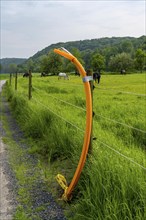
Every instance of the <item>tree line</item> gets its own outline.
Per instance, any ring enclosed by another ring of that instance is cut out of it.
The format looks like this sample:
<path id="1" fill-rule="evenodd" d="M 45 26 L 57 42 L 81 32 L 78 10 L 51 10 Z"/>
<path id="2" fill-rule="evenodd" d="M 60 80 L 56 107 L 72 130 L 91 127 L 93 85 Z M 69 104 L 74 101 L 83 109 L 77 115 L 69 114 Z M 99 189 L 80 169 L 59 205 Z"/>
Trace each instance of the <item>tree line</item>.
<path id="1" fill-rule="evenodd" d="M 54 75 L 59 73 L 57 72 L 71 72 L 76 73 L 77 71 L 73 64 L 69 61 L 58 55 L 53 52 L 54 48 L 64 47 L 72 53 L 83 65 L 87 69 L 91 69 L 94 71 L 102 72 L 101 71 L 107 72 L 118 73 L 123 69 L 127 72 L 131 72 L 136 71 L 143 72 L 146 68 L 146 36 L 143 36 L 139 38 L 132 38 L 128 37 L 120 38 L 105 38 L 89 40 L 60 43 L 54 44 L 38 52 L 33 56 L 28 59 L 22 63 L 18 64 L 14 63 L 9 64 L 7 72 L 26 72 L 30 69 L 34 72 L 43 72 L 47 74 L 52 74 Z M 1 67 L 1 72 L 3 72 L 3 67 L 1 63 L 0 69 Z"/>

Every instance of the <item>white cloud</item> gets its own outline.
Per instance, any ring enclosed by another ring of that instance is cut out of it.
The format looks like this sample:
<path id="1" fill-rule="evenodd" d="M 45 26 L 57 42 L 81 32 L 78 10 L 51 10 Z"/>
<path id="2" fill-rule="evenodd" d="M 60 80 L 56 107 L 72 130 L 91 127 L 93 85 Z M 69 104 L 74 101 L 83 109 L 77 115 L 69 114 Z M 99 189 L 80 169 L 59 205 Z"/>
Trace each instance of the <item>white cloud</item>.
<path id="1" fill-rule="evenodd" d="M 53 1 L 32 1 L 19 1 L 1 1 L 1 57 L 29 57 L 38 51 L 51 44 L 63 41 L 63 42 L 75 40 L 91 39 L 95 38 L 117 36 L 133 36 L 138 37 L 145 34 L 145 2 L 140 0 L 118 1 L 113 0 L 101 1 Z"/>

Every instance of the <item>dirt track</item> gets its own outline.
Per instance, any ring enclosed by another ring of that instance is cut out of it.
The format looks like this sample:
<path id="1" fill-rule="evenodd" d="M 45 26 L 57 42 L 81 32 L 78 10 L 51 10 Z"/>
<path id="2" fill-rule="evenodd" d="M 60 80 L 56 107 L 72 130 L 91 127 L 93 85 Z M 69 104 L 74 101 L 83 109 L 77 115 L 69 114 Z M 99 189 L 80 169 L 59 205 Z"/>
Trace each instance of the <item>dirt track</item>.
<path id="1" fill-rule="evenodd" d="M 5 171 L 9 169 L 7 153 L 7 148 L 5 144 L 4 144 L 2 140 L 2 136 L 4 135 L 4 131 L 2 127 L 2 123 L 0 119 L 0 220 L 10 220 L 12 219 L 12 215 L 14 208 L 13 201 L 13 197 L 10 188 L 10 181 L 8 177 L 8 173 Z M 5 80 L 1 80 L 3 81 L 0 81 L 0 93 L 1 95 L 2 87 L 6 82 Z"/>
<path id="2" fill-rule="evenodd" d="M 10 185 L 10 181 L 6 173 L 6 167 L 8 164 L 8 160 L 6 152 L 6 146 L 3 142 L 1 138 L 0 139 L 0 168 L 1 172 L 0 179 L 0 219 L 3 220 L 11 220 L 12 218 L 12 214 L 14 209 L 12 193 L 11 193 L 9 185 Z"/>

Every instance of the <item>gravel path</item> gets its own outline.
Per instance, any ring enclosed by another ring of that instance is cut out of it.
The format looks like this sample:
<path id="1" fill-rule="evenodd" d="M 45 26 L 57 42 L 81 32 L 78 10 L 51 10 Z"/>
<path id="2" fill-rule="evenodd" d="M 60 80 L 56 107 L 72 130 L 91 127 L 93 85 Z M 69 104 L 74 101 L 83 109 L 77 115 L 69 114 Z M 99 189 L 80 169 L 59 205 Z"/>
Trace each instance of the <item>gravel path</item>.
<path id="1" fill-rule="evenodd" d="M 16 203 L 15 197 L 13 191 L 14 193 L 14 187 L 13 189 L 12 184 L 11 178 L 13 175 L 13 184 L 15 179 L 15 178 L 11 169 L 8 161 L 7 146 L 3 143 L 2 138 L 4 135 L 5 137 L 5 132 L 3 129 L 1 118 L 0 119 L 0 220 L 11 220 L 12 218 L 13 213 L 15 209 Z M 5 80 L 1 80 L 3 81 L 0 81 L 0 95 L 1 95 L 2 88 L 6 81 Z M 0 96 L 0 116 L 3 116 L 1 115 L 2 111 L 2 105 L 1 100 L 2 102 L 2 97 Z"/>
<path id="2" fill-rule="evenodd" d="M 11 220 L 15 209 L 16 203 L 16 202 L 14 194 L 14 188 L 11 181 L 12 179 L 12 175 L 13 175 L 10 167 L 8 162 L 7 149 L 6 145 L 3 142 L 1 138 L 0 139 L 0 168 L 1 172 L 0 179 L 0 219 L 3 220 Z M 14 183 L 15 177 L 14 178 L 13 181 Z"/>
<path id="3" fill-rule="evenodd" d="M 37 164 L 38 162 L 36 157 L 28 153 L 28 146 L 21 141 L 25 139 L 23 133 L 19 128 L 15 120 L 12 116 L 9 106 L 8 102 L 6 101 L 4 97 L 1 97 L 0 102 L 0 113 L 6 117 L 8 122 L 9 128 L 12 132 L 12 137 L 16 144 L 20 149 L 20 151 L 23 151 L 23 158 L 18 158 L 18 163 L 25 164 L 30 167 L 25 174 L 26 180 L 23 186 L 26 190 L 28 189 L 29 196 L 31 197 L 31 203 L 29 204 L 20 204 L 16 201 L 16 197 L 18 190 L 21 186 L 19 184 L 16 179 L 13 171 L 12 171 L 8 161 L 7 147 L 2 141 L 2 137 L 6 135 L 2 125 L 2 121 L 0 119 L 0 138 L 1 136 L 0 142 L 1 146 L 0 150 L 1 162 L 0 167 L 1 165 L 1 189 L 0 194 L 1 192 L 0 213 L 0 220 L 11 220 L 13 215 L 15 211 L 16 206 L 19 205 L 23 206 L 26 210 L 26 211 L 31 209 L 31 212 L 28 213 L 28 217 L 33 220 L 39 219 L 42 220 L 65 220 L 62 208 L 56 203 L 51 194 L 48 190 L 46 185 L 43 180 L 41 172 L 38 168 Z M 1 85 L 5 83 L 1 81 Z M 31 204 L 31 208 L 30 205 Z"/>

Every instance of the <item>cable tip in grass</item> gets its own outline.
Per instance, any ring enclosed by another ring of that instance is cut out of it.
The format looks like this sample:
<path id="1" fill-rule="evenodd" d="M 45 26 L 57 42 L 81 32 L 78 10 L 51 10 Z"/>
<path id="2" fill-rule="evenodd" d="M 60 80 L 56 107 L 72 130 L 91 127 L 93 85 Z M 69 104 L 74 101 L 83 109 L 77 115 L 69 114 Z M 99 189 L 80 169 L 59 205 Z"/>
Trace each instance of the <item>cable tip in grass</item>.
<path id="1" fill-rule="evenodd" d="M 59 174 L 56 176 L 56 179 L 59 184 L 64 191 L 64 194 L 63 194 L 61 199 L 65 201 L 71 200 L 69 198 L 68 200 L 67 192 L 68 188 L 66 179 L 63 175 Z"/>

